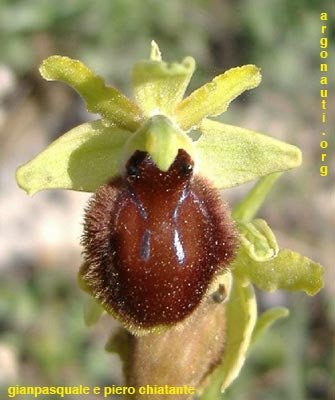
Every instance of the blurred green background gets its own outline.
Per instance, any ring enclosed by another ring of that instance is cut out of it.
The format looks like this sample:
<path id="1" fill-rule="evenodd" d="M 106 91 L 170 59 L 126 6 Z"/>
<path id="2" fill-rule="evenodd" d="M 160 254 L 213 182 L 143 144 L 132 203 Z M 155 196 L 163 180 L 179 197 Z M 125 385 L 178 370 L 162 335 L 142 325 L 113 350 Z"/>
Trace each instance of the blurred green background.
<path id="1" fill-rule="evenodd" d="M 105 317 L 93 328 L 85 328 L 81 311 L 86 297 L 77 287 L 76 276 L 81 260 L 80 236 L 83 208 L 88 198 L 88 194 L 59 191 L 42 192 L 31 198 L 15 186 L 14 170 L 68 129 L 90 118 L 77 94 L 63 84 L 44 82 L 39 75 L 38 67 L 42 60 L 53 53 L 80 59 L 115 86 L 130 94 L 129 78 L 132 64 L 139 59 L 148 58 L 151 39 L 156 39 L 166 61 L 178 61 L 188 54 L 196 58 L 198 68 L 190 86 L 190 91 L 227 68 L 253 62 L 262 68 L 263 81 L 260 87 L 241 96 L 222 117 L 224 121 L 269 134 L 301 147 L 304 157 L 303 167 L 284 175 L 270 195 L 261 213 L 274 229 L 282 247 L 290 247 L 322 263 L 326 268 L 326 288 L 313 299 L 303 294 L 273 293 L 258 293 L 260 311 L 275 305 L 287 305 L 291 311 L 291 316 L 271 329 L 254 348 L 239 378 L 222 398 L 230 400 L 277 400 L 334 399 L 335 343 L 334 202 L 334 116 L 328 110 L 328 177 L 320 177 L 321 151 L 319 145 L 322 129 L 319 91 L 320 63 L 321 11 L 328 11 L 329 70 L 334 72 L 334 9 L 330 9 L 330 1 L 306 0 L 169 0 L 100 0 L 95 2 L 86 0 L 0 0 L 0 194 L 1 216 L 0 277 L 0 386 L 5 393 L 8 385 L 85 385 L 98 386 L 122 384 L 121 365 L 118 357 L 104 352 L 104 343 L 117 323 Z M 233 204 L 241 198 L 250 184 L 222 194 Z M 329 110 L 334 109 L 334 82 L 330 82 Z"/>

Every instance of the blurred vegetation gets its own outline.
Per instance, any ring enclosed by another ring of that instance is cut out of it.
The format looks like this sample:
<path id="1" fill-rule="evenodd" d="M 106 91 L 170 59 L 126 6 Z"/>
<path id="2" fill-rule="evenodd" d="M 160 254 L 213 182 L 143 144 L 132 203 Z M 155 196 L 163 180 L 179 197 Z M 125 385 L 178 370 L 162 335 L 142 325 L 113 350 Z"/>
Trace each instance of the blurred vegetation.
<path id="1" fill-rule="evenodd" d="M 74 242 L 64 242 L 64 251 L 54 250 L 54 257 L 39 257 L 36 248 L 46 247 L 43 237 L 38 245 L 24 247 L 23 241 L 30 243 L 33 223 L 42 225 L 43 221 L 35 211 L 40 199 L 47 212 L 56 211 L 52 218 L 58 219 L 69 204 L 68 195 L 53 193 L 30 199 L 17 189 L 12 178 L 15 166 L 23 162 L 62 132 L 88 118 L 78 97 L 64 85 L 44 83 L 37 72 L 41 60 L 52 54 L 61 54 L 80 59 L 110 82 L 128 93 L 131 65 L 137 60 L 148 56 L 150 40 L 156 39 L 166 60 L 178 60 L 190 54 L 197 60 L 198 69 L 191 85 L 192 89 L 228 67 L 254 62 L 262 68 L 263 83 L 259 89 L 240 98 L 224 116 L 224 121 L 266 132 L 302 147 L 305 160 L 303 168 L 284 177 L 272 194 L 262 214 L 279 232 L 282 243 L 324 263 L 330 272 L 333 261 L 332 193 L 331 176 L 321 179 L 318 172 L 320 156 L 319 42 L 321 36 L 319 13 L 327 10 L 328 1 L 308 0 L 166 0 L 100 0 L 96 2 L 85 0 L 0 0 L 0 46 L 1 50 L 0 111 L 0 158 L 3 175 L 2 204 L 16 206 L 14 214 L 4 213 L 0 234 L 12 243 L 1 251 L 6 251 L 0 270 L 0 366 L 0 385 L 4 390 L 9 385 L 81 385 L 102 386 L 122 383 L 119 359 L 104 352 L 103 346 L 113 323 L 106 318 L 93 330 L 84 327 L 82 316 L 83 295 L 76 286 L 76 261 L 61 257 Z M 289 305 L 291 316 L 273 328 L 254 348 L 239 379 L 222 398 L 230 400 L 256 399 L 329 400 L 334 398 L 334 338 L 335 332 L 334 287 L 330 284 L 316 298 L 278 293 L 271 296 L 259 293 L 260 307 L 264 309 L 270 305 Z M 328 22 L 329 54 L 334 55 L 334 25 Z M 241 194 L 230 193 L 226 194 L 232 201 Z M 329 109 L 334 105 L 334 98 L 329 98 Z M 327 275 L 329 283 L 334 275 Z"/>

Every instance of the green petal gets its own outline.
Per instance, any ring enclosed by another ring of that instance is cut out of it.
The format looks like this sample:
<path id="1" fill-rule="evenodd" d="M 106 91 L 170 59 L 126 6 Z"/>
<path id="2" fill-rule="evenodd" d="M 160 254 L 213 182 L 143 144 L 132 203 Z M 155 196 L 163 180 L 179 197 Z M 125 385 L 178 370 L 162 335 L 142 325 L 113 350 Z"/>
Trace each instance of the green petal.
<path id="1" fill-rule="evenodd" d="M 188 130 L 199 125 L 204 118 L 208 116 L 216 116 L 226 111 L 231 101 L 245 91 L 257 87 L 261 80 L 260 69 L 253 65 L 246 65 L 241 67 L 233 68 L 218 76 L 211 81 L 195 91 L 178 105 L 176 109 L 176 116 L 179 126 L 184 130 Z"/>
<path id="2" fill-rule="evenodd" d="M 204 120 L 201 126 L 202 135 L 195 144 L 198 157 L 198 171 L 212 181 L 217 188 L 229 188 L 272 173 L 287 170 L 301 165 L 301 152 L 297 147 L 275 139 L 266 135 L 245 129 L 209 120 Z"/>
<path id="3" fill-rule="evenodd" d="M 151 156 L 156 165 L 163 171 L 167 171 L 177 155 L 179 149 L 184 149 L 194 160 L 194 150 L 192 140 L 166 117 L 161 115 L 157 115 L 148 120 L 136 133 L 132 135 L 126 144 L 123 155 L 123 165 L 136 150 L 147 151 Z"/>
<path id="4" fill-rule="evenodd" d="M 95 122 L 86 123 L 74 128 L 49 145 L 48 147 L 29 162 L 18 168 L 16 175 L 17 181 L 19 186 L 31 195 L 41 190 L 46 189 L 57 188 L 79 190 L 93 192 L 103 183 L 112 177 L 118 175 L 119 171 L 119 165 L 122 151 L 126 141 L 131 134 L 128 132 L 116 127 L 105 127 L 100 120 Z"/>
<path id="5" fill-rule="evenodd" d="M 114 88 L 106 86 L 104 81 L 101 77 L 94 75 L 92 71 L 79 61 L 67 57 L 57 56 L 52 56 L 44 60 L 40 68 L 41 75 L 47 80 L 57 80 L 65 82 L 73 87 L 86 101 L 88 111 L 101 114 L 103 121 L 106 125 L 116 125 L 134 131 L 138 128 L 140 119 L 140 111 L 135 104 L 120 92 Z"/>
<path id="6" fill-rule="evenodd" d="M 252 335 L 252 344 L 259 340 L 260 337 L 279 319 L 287 317 L 289 314 L 289 310 L 285 307 L 276 307 L 268 310 L 264 312 L 258 317 L 256 325 Z"/>
<path id="7" fill-rule="evenodd" d="M 221 388 L 222 392 L 237 378 L 244 363 L 251 340 L 257 317 L 257 308 L 255 295 L 252 285 L 242 286 L 238 279 L 234 279 L 230 298 L 226 305 L 226 337 L 225 350 L 222 363 L 214 372 L 210 383 L 204 391 L 200 400 L 211 400 L 217 398 Z"/>
<path id="8" fill-rule="evenodd" d="M 235 206 L 232 212 L 232 217 L 236 220 L 242 222 L 250 222 L 257 213 L 259 209 L 262 205 L 266 197 L 273 185 L 276 181 L 283 173 L 274 173 L 266 176 L 260 179 L 257 183 L 249 192 L 243 199 L 240 203 Z"/>
<path id="9" fill-rule="evenodd" d="M 278 254 L 279 248 L 274 235 L 272 231 L 265 221 L 261 219 L 256 219 L 251 222 L 245 223 L 239 223 L 238 228 L 240 235 L 240 243 L 244 248 L 249 257 L 256 261 L 265 261 L 274 258 Z"/>
<path id="10" fill-rule="evenodd" d="M 155 60 L 147 60 L 138 62 L 134 65 L 132 81 L 134 95 L 136 102 L 146 117 L 150 117 L 154 115 L 161 114 L 169 116 L 173 116 L 174 110 L 176 105 L 182 98 L 193 73 L 195 68 L 195 62 L 193 58 L 187 57 L 180 63 L 173 63 L 169 64 Z"/>
<path id="11" fill-rule="evenodd" d="M 272 291 L 279 289 L 294 291 L 303 291 L 310 295 L 314 295 L 324 286 L 323 277 L 324 270 L 321 265 L 297 253 L 287 249 L 282 249 L 275 258 L 262 262 L 256 261 L 249 257 L 244 249 L 240 247 L 240 252 L 232 266 L 233 274 L 245 283 L 249 281 L 263 290 Z"/>

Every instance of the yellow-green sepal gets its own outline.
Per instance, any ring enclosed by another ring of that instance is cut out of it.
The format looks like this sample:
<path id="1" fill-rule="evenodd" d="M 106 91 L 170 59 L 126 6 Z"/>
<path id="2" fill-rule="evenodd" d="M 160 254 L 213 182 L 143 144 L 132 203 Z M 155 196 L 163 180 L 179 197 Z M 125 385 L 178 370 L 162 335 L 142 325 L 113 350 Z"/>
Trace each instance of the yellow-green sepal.
<path id="1" fill-rule="evenodd" d="M 272 173 L 288 170 L 301 165 L 301 152 L 297 147 L 275 139 L 269 136 L 245 129 L 205 119 L 201 124 L 200 129 L 202 133 L 199 139 L 195 142 L 195 146 L 198 158 L 198 169 L 204 176 L 209 178 L 217 188 L 227 188 L 242 184 L 247 182 Z"/>
<path id="2" fill-rule="evenodd" d="M 231 101 L 245 91 L 257 87 L 261 81 L 260 69 L 254 65 L 245 65 L 245 66 L 233 68 L 214 78 L 212 82 L 208 83 L 196 90 L 178 104 L 175 111 L 177 122 L 182 129 L 186 131 L 199 125 L 204 118 L 208 116 L 216 116 L 226 111 Z"/>
<path id="3" fill-rule="evenodd" d="M 69 189 L 82 191 L 93 192 L 109 179 L 119 174 L 119 165 L 123 148 L 131 133 L 122 129 L 114 127 L 107 127 L 99 120 L 98 120 L 77 126 L 52 143 L 44 150 L 28 162 L 17 169 L 16 176 L 18 185 L 30 195 L 45 189 Z"/>
<path id="4" fill-rule="evenodd" d="M 193 143 L 191 139 L 167 118 L 161 115 L 156 115 L 148 120 L 141 128 L 130 137 L 125 146 L 122 159 L 123 159 L 123 166 L 136 150 L 145 151 L 149 153 L 152 159 L 160 170 L 167 171 L 173 162 L 177 154 L 179 149 L 183 149 L 194 159 L 195 155 Z"/>
<path id="5" fill-rule="evenodd" d="M 195 60 L 191 57 L 187 57 L 180 63 L 167 63 L 160 60 L 160 54 L 157 45 L 152 51 L 151 60 L 147 60 L 141 61 L 135 64 L 133 69 L 132 80 L 133 91 L 136 102 L 142 111 L 145 117 L 151 117 L 157 114 L 161 114 L 169 116 L 173 116 L 175 107 L 182 99 L 188 84 L 191 78 L 195 68 Z"/>
<path id="6" fill-rule="evenodd" d="M 139 126 L 141 118 L 141 113 L 138 107 L 128 98 L 115 88 L 107 86 L 102 78 L 96 75 L 87 67 L 79 61 L 67 57 L 55 55 L 44 60 L 40 68 L 40 73 L 44 79 L 53 81 L 55 80 L 62 81 L 72 86 L 83 97 L 87 104 L 88 111 L 100 114 L 105 125 L 115 125 L 134 132 Z"/>

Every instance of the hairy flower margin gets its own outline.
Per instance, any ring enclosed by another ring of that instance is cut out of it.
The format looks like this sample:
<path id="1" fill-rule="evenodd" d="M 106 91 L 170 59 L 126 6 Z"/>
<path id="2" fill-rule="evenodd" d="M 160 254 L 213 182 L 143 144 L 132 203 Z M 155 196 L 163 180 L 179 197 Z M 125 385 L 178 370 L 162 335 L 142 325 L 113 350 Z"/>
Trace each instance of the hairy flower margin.
<path id="1" fill-rule="evenodd" d="M 45 60 L 39 70 L 46 80 L 59 80 L 71 85 L 86 101 L 88 111 L 100 114 L 101 119 L 85 123 L 67 132 L 26 164 L 18 168 L 16 176 L 18 185 L 31 195 L 41 190 L 54 188 L 78 190 L 92 192 L 108 180 L 123 173 L 125 163 L 135 150 L 147 151 L 162 172 L 168 170 L 180 148 L 184 149 L 195 159 L 195 172 L 205 176 L 219 189 L 232 187 L 259 178 L 258 182 L 241 203 L 234 207 L 233 215 L 238 227 L 240 243 L 239 252 L 229 271 L 222 279 L 229 287 L 230 295 L 226 305 L 226 325 L 225 356 L 213 375 L 211 388 L 204 391 L 202 399 L 211 398 L 212 390 L 220 388 L 223 392 L 239 374 L 250 346 L 259 335 L 277 319 L 288 315 L 288 309 L 281 307 L 271 309 L 257 317 L 256 300 L 253 285 L 268 291 L 283 289 L 292 291 L 301 290 L 310 295 L 316 294 L 323 286 L 323 269 L 319 264 L 288 249 L 279 249 L 273 232 L 264 220 L 254 218 L 271 187 L 283 171 L 291 169 L 301 164 L 301 153 L 296 147 L 256 132 L 214 121 L 207 118 L 219 115 L 227 109 L 231 101 L 243 92 L 258 86 L 261 80 L 260 70 L 255 65 L 247 65 L 228 70 L 183 99 L 184 94 L 195 68 L 195 61 L 189 56 L 180 63 L 163 63 L 158 46 L 153 41 L 150 59 L 135 63 L 132 76 L 134 102 L 114 88 L 105 85 L 104 81 L 79 61 L 60 56 L 52 56 Z M 97 316 L 95 307 L 88 310 L 86 317 L 88 323 L 92 322 Z M 195 129 L 200 136 L 196 141 L 191 138 Z"/>

